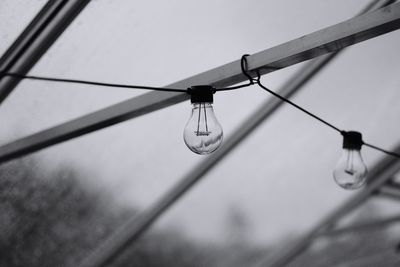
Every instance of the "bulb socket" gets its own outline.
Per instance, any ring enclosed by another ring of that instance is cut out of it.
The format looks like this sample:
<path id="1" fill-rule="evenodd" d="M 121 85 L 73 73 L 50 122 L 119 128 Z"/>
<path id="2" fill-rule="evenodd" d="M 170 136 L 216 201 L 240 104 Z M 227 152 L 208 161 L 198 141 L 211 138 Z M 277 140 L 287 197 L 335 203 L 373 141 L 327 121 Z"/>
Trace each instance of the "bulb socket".
<path id="1" fill-rule="evenodd" d="M 360 132 L 350 131 L 346 132 L 344 131 L 342 132 L 343 138 L 343 147 L 344 149 L 361 150 L 361 148 L 363 144 L 362 138 L 362 134 Z"/>
<path id="2" fill-rule="evenodd" d="M 191 103 L 203 103 L 207 102 L 209 103 L 213 103 L 213 94 L 215 93 L 215 89 L 213 86 L 207 85 L 196 85 L 198 86 L 193 86 L 188 89 L 188 92 L 191 96 Z"/>

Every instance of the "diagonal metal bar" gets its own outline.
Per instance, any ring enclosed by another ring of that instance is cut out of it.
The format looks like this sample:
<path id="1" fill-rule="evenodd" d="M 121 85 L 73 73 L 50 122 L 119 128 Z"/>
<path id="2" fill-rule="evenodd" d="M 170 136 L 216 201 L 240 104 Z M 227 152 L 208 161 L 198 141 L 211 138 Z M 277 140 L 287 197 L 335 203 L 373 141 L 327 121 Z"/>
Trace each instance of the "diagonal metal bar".
<path id="1" fill-rule="evenodd" d="M 137 218 L 136 217 L 129 220 L 119 229 L 102 245 L 95 251 L 89 257 L 80 267 L 99 267 L 106 266 L 122 251 L 137 240 L 154 222 L 160 216 L 184 194 L 191 188 L 208 172 L 246 137 L 278 108 L 284 103 L 275 98 L 271 98 L 262 104 L 241 126 L 236 129 L 231 137 L 228 137 L 221 148 L 209 156 L 200 164 L 192 170 L 169 191 L 144 213 Z M 279 90 L 280 94 L 290 97 L 297 91 L 325 65 L 335 56 L 335 53 L 309 63 L 290 80 Z"/>
<path id="2" fill-rule="evenodd" d="M 279 108 L 284 103 L 276 98 L 271 98 L 263 103 L 247 120 L 235 130 L 233 135 L 227 139 L 222 147 L 211 155 L 205 160 L 190 172 L 144 213 L 127 221 L 124 226 L 119 229 L 90 255 L 79 267 L 101 267 L 106 266 L 112 262 L 120 253 L 126 249 L 145 233 L 148 228 L 172 205 L 184 194 L 189 190 L 208 172 L 220 161 L 227 155 L 256 128 Z M 339 51 L 317 59 L 307 64 L 282 86 L 278 93 L 288 98 L 292 96 L 299 90 L 334 58 L 343 50 Z M 383 6 L 391 3 L 392 1 L 379 1 L 374 1 L 360 12 L 363 13 L 373 9 L 377 3 Z"/>
<path id="3" fill-rule="evenodd" d="M 362 204 L 366 200 L 375 193 L 378 189 L 392 178 L 400 169 L 400 162 L 397 158 L 389 157 L 385 157 L 373 167 L 369 175 L 372 179 L 367 185 L 364 190 L 359 193 L 335 210 L 320 222 L 315 227 L 296 242 L 288 250 L 283 252 L 272 259 L 268 259 L 256 266 L 275 267 L 282 267 L 292 262 L 298 256 L 307 249 L 318 236 L 330 231 L 334 224 L 340 219 Z M 400 152 L 400 144 L 398 144 L 394 151 Z"/>
<path id="4" fill-rule="evenodd" d="M 0 59 L 0 71 L 5 72 L 14 72 L 22 74 L 26 74 L 46 52 L 59 36 L 69 25 L 80 12 L 91 0 L 52 0 L 47 3 Z M 0 78 L 0 105 L 18 84 L 21 80 L 12 77 L 6 76 Z"/>
<path id="5" fill-rule="evenodd" d="M 346 267 L 389 267 L 400 266 L 400 258 L 396 250 L 396 243 L 390 240 L 385 242 L 384 244 L 380 244 L 377 248 L 369 250 L 368 249 L 362 254 L 356 253 L 354 254 L 349 251 L 343 254 L 336 258 L 322 258 L 315 264 L 306 266 L 313 266 Z M 352 248 L 357 251 L 359 250 Z"/>
<path id="6" fill-rule="evenodd" d="M 345 262 L 333 265 L 330 264 L 325 266 L 346 267 L 355 267 L 378 266 L 400 266 L 400 259 L 396 251 L 395 244 L 390 245 L 390 243 L 387 247 L 377 252 L 367 254 L 362 257 L 359 257 L 355 259 L 349 260 Z"/>
<path id="7" fill-rule="evenodd" d="M 382 219 L 376 219 L 372 221 L 365 222 L 359 223 L 345 227 L 337 229 L 326 231 L 320 234 L 319 237 L 334 237 L 340 235 L 359 232 L 368 231 L 376 229 L 381 229 L 386 226 L 397 223 L 400 223 L 400 215 L 397 215 L 389 217 Z"/>
<path id="8" fill-rule="evenodd" d="M 255 54 L 248 57 L 248 65 L 252 75 L 258 70 L 264 74 L 283 68 L 326 54 L 336 51 L 349 46 L 400 28 L 400 2 L 379 10 L 368 13 L 329 27 Z M 0 162 L 2 162 L 34 152 L 44 148 L 139 116 L 173 105 L 188 99 L 186 94 L 159 92 L 151 92 L 73 120 L 7 144 L 0 147 Z M 223 87 L 241 82 L 247 79 L 241 72 L 240 61 L 235 61 L 230 63 L 194 76 L 166 87 L 185 88 L 192 85 L 207 84 Z"/>
<path id="9" fill-rule="evenodd" d="M 30 45 L 58 12 L 62 9 L 66 2 L 60 1 L 48 1 L 39 12 L 32 20 L 29 24 L 12 44 L 5 52 L 0 59 L 0 69 L 3 71 L 8 71 L 10 68 L 26 50 Z"/>
<path id="10" fill-rule="evenodd" d="M 400 199 L 400 192 L 399 188 L 394 187 L 388 184 L 384 184 L 377 192 L 377 196 L 381 197 L 385 197 L 389 198 L 393 200 L 399 201 Z"/>

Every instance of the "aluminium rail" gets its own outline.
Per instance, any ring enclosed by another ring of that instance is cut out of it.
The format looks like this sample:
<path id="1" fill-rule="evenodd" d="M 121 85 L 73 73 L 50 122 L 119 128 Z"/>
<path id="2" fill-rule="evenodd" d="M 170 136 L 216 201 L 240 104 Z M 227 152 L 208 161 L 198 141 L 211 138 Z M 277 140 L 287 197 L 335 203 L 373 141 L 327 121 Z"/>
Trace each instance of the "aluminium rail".
<path id="1" fill-rule="evenodd" d="M 299 38 L 248 57 L 249 68 L 253 76 L 256 70 L 264 74 L 299 63 L 318 56 L 337 51 L 343 48 L 400 28 L 400 4 L 394 4 L 388 7 L 352 19 Z M 38 150 L 106 127 L 186 100 L 188 96 L 184 94 L 157 92 L 151 92 L 80 118 L 35 134 L 0 147 L 0 163 Z M 231 85 L 246 80 L 240 71 L 240 62 L 236 61 L 192 77 L 169 86 L 174 87 L 180 87 L 184 88 L 194 84 L 211 84 L 219 87 Z M 31 53 L 31 61 L 22 66 L 20 73 L 26 73 L 34 63 L 35 55 L 39 57 L 48 47 L 40 53 L 40 49 L 35 53 Z M 0 82 L 9 81 L 11 77 L 3 77 Z M 79 6 L 75 1 L 64 1 L 68 6 L 75 2 Z M 61 32 L 54 31 L 53 37 L 57 37 Z M 49 39 L 43 46 L 47 45 L 54 40 Z M 11 67 L 8 71 L 19 72 Z M 0 90 L 8 87 L 3 85 Z"/>
<path id="2" fill-rule="evenodd" d="M 340 50 L 345 47 L 373 38 L 400 28 L 400 3 L 396 3 L 374 11 L 370 12 L 282 44 L 257 53 L 247 57 L 249 70 L 254 77 L 257 70 L 264 74 L 280 69 L 323 55 Z M 178 103 L 188 99 L 188 95 L 184 93 L 160 92 L 156 91 L 144 94 L 59 125 L 4 145 L 0 147 L 0 163 L 34 152 L 39 150 L 104 128 Z M 177 88 L 186 88 L 192 85 L 209 84 L 218 87 L 225 87 L 248 79 L 241 73 L 240 60 L 235 61 L 167 86 Z"/>
<path id="3" fill-rule="evenodd" d="M 0 59 L 0 72 L 11 72 L 18 73 L 23 75 L 28 73 L 31 68 L 33 67 L 76 17 L 91 0 L 49 0 L 25 29 L 8 49 Z M 20 79 L 7 76 L 0 77 L 0 105 L 20 82 Z"/>
<path id="4" fill-rule="evenodd" d="M 89 257 L 83 261 L 80 267 L 99 267 L 106 266 L 112 263 L 115 258 L 124 251 L 142 236 L 150 226 L 184 194 L 191 188 L 208 172 L 233 149 L 280 106 L 282 102 L 275 98 L 271 98 L 263 103 L 247 120 L 238 127 L 232 136 L 227 139 L 221 148 L 208 157 L 193 169 L 164 195 L 149 208 L 137 217 L 132 217 L 109 238 L 89 255 Z M 311 79 L 338 54 L 339 51 L 317 59 L 307 64 L 299 71 L 289 81 L 285 83 L 279 91 L 280 94 L 288 98 L 294 94 Z M 375 8 L 376 3 L 380 7 L 391 3 L 394 1 L 374 1 L 360 12 L 363 13 Z"/>

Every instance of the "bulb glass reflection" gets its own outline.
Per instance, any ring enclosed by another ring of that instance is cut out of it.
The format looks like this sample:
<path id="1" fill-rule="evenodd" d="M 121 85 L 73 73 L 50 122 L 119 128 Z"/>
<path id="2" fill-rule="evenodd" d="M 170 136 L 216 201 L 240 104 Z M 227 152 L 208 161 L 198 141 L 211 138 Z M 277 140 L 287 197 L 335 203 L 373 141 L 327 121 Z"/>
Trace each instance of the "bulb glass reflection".
<path id="1" fill-rule="evenodd" d="M 342 155 L 334 170 L 333 175 L 335 180 L 338 185 L 345 189 L 353 190 L 359 188 L 365 184 L 366 180 L 367 172 L 367 168 L 362 159 L 361 155 L 360 150 L 354 149 L 343 149 Z"/>
<path id="2" fill-rule="evenodd" d="M 195 153 L 202 155 L 209 154 L 213 152 L 218 149 L 222 142 L 223 138 L 223 131 L 221 126 L 217 120 L 214 113 L 213 108 L 211 103 L 202 102 L 200 103 L 193 103 L 191 115 L 185 127 L 184 132 L 184 139 L 185 143 L 189 149 Z"/>

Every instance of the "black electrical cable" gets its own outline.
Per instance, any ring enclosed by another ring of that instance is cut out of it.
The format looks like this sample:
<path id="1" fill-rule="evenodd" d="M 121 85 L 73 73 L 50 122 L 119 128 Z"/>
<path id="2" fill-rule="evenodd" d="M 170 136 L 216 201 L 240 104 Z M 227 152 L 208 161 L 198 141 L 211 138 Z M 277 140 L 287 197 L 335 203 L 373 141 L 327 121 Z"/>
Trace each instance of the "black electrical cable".
<path id="1" fill-rule="evenodd" d="M 256 84 L 261 88 L 274 96 L 287 103 L 306 114 L 312 117 L 327 126 L 343 135 L 346 132 L 342 130 L 325 120 L 307 110 L 286 98 L 271 90 L 262 84 L 261 80 L 261 76 L 259 71 L 257 71 L 257 79 L 252 78 L 248 71 L 247 57 L 250 55 L 246 54 L 241 57 L 241 66 L 242 74 L 246 76 L 249 81 L 248 83 L 236 86 L 221 88 L 216 88 L 214 92 L 221 91 L 225 91 L 234 90 L 250 86 Z M 190 89 L 182 89 L 159 87 L 155 87 L 136 85 L 119 84 L 99 82 L 83 80 L 58 78 L 39 76 L 24 75 L 16 73 L 0 72 L 0 78 L 7 76 L 13 77 L 19 79 L 26 79 L 46 81 L 57 82 L 72 83 L 92 85 L 111 87 L 125 88 L 134 89 L 141 89 L 158 91 L 173 92 L 180 92 L 190 94 Z M 364 145 L 371 148 L 382 152 L 395 157 L 400 158 L 400 154 L 395 152 L 389 151 L 363 141 Z"/>
<path id="2" fill-rule="evenodd" d="M 371 148 L 382 152 L 392 156 L 395 157 L 400 158 L 400 154 L 395 152 L 386 150 L 371 144 L 364 142 L 363 141 L 363 145 L 364 145 Z"/>
<path id="3" fill-rule="evenodd" d="M 271 90 L 262 84 L 260 72 L 257 69 L 257 79 L 253 79 L 248 72 L 247 56 L 250 55 L 246 54 L 241 57 L 241 66 L 242 72 L 249 80 L 249 85 L 253 84 L 255 80 L 258 86 L 279 99 L 287 103 L 324 124 L 325 125 L 338 132 L 342 135 L 346 135 L 346 131 L 342 130 L 325 120 L 300 106 L 286 98 Z M 382 152 L 395 157 L 400 158 L 400 154 L 390 151 L 384 149 L 368 143 L 362 141 L 364 145 L 371 148 Z"/>
<path id="4" fill-rule="evenodd" d="M 262 84 L 261 79 L 261 75 L 259 71 L 258 70 L 256 71 L 257 77 L 257 79 L 253 79 L 249 73 L 248 72 L 248 65 L 247 60 L 248 54 L 246 54 L 241 57 L 241 68 L 243 75 L 244 75 L 248 78 L 249 82 L 249 84 L 253 84 L 255 81 L 258 85 L 258 86 L 281 100 L 291 105 L 296 108 L 321 122 L 335 130 L 341 133 L 342 133 L 342 130 L 323 119 L 314 114 L 310 112 L 298 105 L 286 98 L 276 93 L 268 88 Z"/>
<path id="5" fill-rule="evenodd" d="M 225 88 L 221 88 L 215 90 L 217 91 L 222 91 L 233 90 L 250 86 L 254 84 L 254 80 L 248 72 L 248 66 L 247 59 L 246 59 L 249 55 L 250 54 L 246 54 L 241 57 L 241 68 L 242 74 L 248 78 L 249 82 L 246 84 L 235 86 Z"/>
<path id="6" fill-rule="evenodd" d="M 248 84 L 244 84 L 236 86 L 221 88 L 219 88 L 215 89 L 216 92 L 221 91 L 226 91 L 238 89 L 246 87 L 248 87 L 254 84 L 255 83 L 246 83 Z"/>
<path id="7" fill-rule="evenodd" d="M 71 79 L 58 78 L 39 76 L 23 75 L 16 73 L 10 73 L 0 72 L 0 77 L 4 76 L 8 76 L 13 77 L 19 79 L 25 79 L 38 80 L 56 82 L 72 83 L 92 85 L 111 87 L 125 88 L 136 89 L 140 89 L 160 91 L 177 92 L 186 92 L 186 89 L 165 88 L 163 87 L 155 87 L 135 85 L 119 84 L 99 82 L 83 80 Z"/>
<path id="8" fill-rule="evenodd" d="M 326 125 L 340 133 L 342 135 L 343 135 L 347 132 L 342 130 L 323 119 L 303 108 L 293 102 L 282 96 L 269 89 L 262 84 L 259 78 L 256 83 L 263 89 L 281 100 L 289 104 L 298 109 L 304 113 L 310 116 Z M 400 154 L 396 153 L 397 152 L 389 151 L 384 149 L 368 143 L 363 141 L 363 145 L 382 152 L 394 157 L 400 158 Z"/>
<path id="9" fill-rule="evenodd" d="M 0 72 L 0 78 L 3 77 L 8 76 L 19 79 L 25 79 L 45 81 L 56 82 L 71 83 L 91 85 L 110 87 L 124 88 L 135 89 L 141 89 L 158 91 L 173 92 L 177 92 L 188 93 L 188 89 L 181 89 L 161 87 L 154 87 L 138 85 L 121 84 L 109 83 L 93 81 L 74 79 L 59 78 L 40 76 L 24 75 L 17 73 L 4 72 Z M 221 88 L 216 89 L 215 91 L 224 91 L 237 89 L 249 86 L 253 84 L 245 84 L 231 87 Z"/>
<path id="10" fill-rule="evenodd" d="M 281 100 L 289 104 L 319 121 L 337 131 L 342 134 L 342 130 L 323 119 L 314 114 L 310 112 L 298 105 L 286 98 L 276 93 L 263 85 L 260 80 L 257 80 L 257 84 L 263 89 Z"/>

